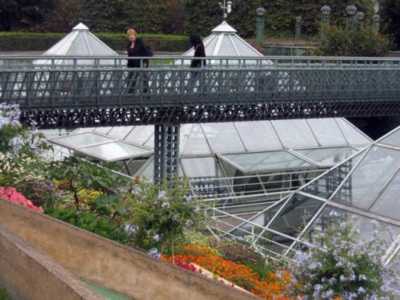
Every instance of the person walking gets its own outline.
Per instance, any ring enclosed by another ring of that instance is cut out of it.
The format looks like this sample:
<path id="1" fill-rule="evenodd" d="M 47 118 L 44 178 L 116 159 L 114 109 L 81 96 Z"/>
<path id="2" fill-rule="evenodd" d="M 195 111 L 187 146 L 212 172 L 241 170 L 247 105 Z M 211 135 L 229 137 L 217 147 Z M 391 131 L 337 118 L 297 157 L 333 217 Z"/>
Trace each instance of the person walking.
<path id="1" fill-rule="evenodd" d="M 194 57 L 202 58 L 206 58 L 205 47 L 200 36 L 196 34 L 192 34 L 190 37 L 190 43 L 191 45 L 194 49 Z M 206 65 L 206 61 L 202 59 L 193 59 L 191 62 L 191 67 L 194 68 L 200 68 Z"/>
<path id="2" fill-rule="evenodd" d="M 154 56 L 150 48 L 146 47 L 142 39 L 137 37 L 137 32 L 132 27 L 127 31 L 129 42 L 127 48 L 127 53 L 128 57 L 127 68 L 147 68 L 149 65 L 149 59 L 142 59 L 145 57 L 149 57 Z M 128 93 L 135 93 L 138 82 L 139 73 L 133 71 L 129 71 L 127 80 L 129 88 L 128 89 Z M 148 80 L 146 74 L 143 74 L 142 80 L 143 86 L 143 92 L 147 92 L 148 88 Z M 136 57 L 139 59 L 132 59 Z"/>
<path id="3" fill-rule="evenodd" d="M 202 40 L 200 36 L 196 34 L 192 34 L 190 37 L 190 43 L 194 50 L 194 59 L 191 60 L 191 68 L 201 68 L 206 66 L 206 59 L 205 61 L 206 56 L 205 47 Z M 198 79 L 200 73 L 197 71 L 193 71 L 195 72 L 191 72 L 187 91 L 188 93 L 192 93 L 197 91 L 196 87 Z"/>

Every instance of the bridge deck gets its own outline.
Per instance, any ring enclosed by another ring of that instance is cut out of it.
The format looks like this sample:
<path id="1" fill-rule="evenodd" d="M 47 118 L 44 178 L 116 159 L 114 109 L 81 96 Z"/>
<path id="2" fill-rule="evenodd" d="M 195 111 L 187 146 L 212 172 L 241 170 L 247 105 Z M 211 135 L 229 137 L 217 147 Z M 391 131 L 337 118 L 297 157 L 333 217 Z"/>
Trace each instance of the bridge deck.
<path id="1" fill-rule="evenodd" d="M 344 116 L 349 117 L 400 115 L 400 60 L 384 59 L 327 58 L 251 58 L 209 58 L 207 66 L 201 69 L 188 68 L 189 59 L 180 57 L 152 58 L 150 68 L 126 69 L 126 58 L 22 58 L 10 57 L 0 59 L 0 101 L 19 104 L 24 113 L 24 121 L 28 123 L 33 121 L 41 127 L 145 124 L 255 120 L 277 118 L 294 118 Z"/>

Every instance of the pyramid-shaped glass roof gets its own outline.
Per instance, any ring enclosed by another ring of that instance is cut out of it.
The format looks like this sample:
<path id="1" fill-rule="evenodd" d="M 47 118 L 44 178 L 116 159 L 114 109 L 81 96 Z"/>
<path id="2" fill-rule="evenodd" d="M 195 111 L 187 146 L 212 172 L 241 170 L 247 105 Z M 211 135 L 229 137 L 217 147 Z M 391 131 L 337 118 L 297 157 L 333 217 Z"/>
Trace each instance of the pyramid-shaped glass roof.
<path id="1" fill-rule="evenodd" d="M 90 32 L 88 27 L 82 23 L 80 23 L 74 27 L 72 31 L 68 34 L 61 40 L 45 52 L 43 55 L 48 56 L 116 56 L 119 54 L 113 50 L 98 38 L 97 36 Z"/>
<path id="2" fill-rule="evenodd" d="M 224 56 L 237 57 L 235 56 L 244 57 L 260 57 L 264 55 L 238 35 L 236 30 L 225 21 L 222 22 L 222 23 L 213 29 L 211 35 L 205 38 L 203 42 L 205 47 L 206 54 L 209 58 L 209 56 Z M 183 56 L 194 56 L 194 49 L 192 48 L 183 54 Z"/>
<path id="3" fill-rule="evenodd" d="M 89 31 L 88 27 L 82 23 L 80 23 L 74 27 L 72 31 L 61 40 L 45 52 L 44 51 L 43 56 L 53 57 L 58 56 L 74 57 L 78 56 L 97 57 L 115 57 L 119 54 L 108 46 L 95 35 Z M 65 65 L 73 63 L 72 59 L 65 59 L 63 60 L 57 60 L 54 62 L 58 65 Z M 34 65 L 42 65 L 51 64 L 50 60 L 43 59 L 34 61 Z M 88 59 L 87 61 L 80 59 L 78 64 L 93 65 L 95 61 Z M 100 64 L 113 64 L 113 60 L 100 60 Z"/>
<path id="4" fill-rule="evenodd" d="M 313 244 L 316 234 L 323 233 L 326 228 L 333 224 L 350 223 L 360 234 L 359 238 L 365 241 L 375 239 L 377 234 L 386 247 L 387 251 L 383 258 L 385 264 L 391 264 L 400 268 L 400 199 L 400 127 L 358 152 L 288 196 L 248 219 L 241 218 L 239 225 L 233 225 L 229 228 L 225 222 L 222 226 L 215 226 L 223 229 L 225 233 L 240 239 L 251 240 L 254 246 L 266 255 L 290 257 L 297 250 L 319 246 Z"/>

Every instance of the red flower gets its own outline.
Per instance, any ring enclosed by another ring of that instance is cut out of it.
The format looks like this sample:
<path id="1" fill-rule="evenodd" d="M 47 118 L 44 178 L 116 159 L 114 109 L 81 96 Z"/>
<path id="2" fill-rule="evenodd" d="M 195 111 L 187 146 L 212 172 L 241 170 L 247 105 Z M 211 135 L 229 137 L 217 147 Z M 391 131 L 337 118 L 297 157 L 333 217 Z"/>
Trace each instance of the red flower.
<path id="1" fill-rule="evenodd" d="M 0 199 L 13 203 L 23 206 L 31 210 L 39 213 L 43 213 L 43 209 L 40 207 L 35 206 L 32 202 L 23 195 L 16 190 L 15 188 L 11 187 L 0 187 Z"/>

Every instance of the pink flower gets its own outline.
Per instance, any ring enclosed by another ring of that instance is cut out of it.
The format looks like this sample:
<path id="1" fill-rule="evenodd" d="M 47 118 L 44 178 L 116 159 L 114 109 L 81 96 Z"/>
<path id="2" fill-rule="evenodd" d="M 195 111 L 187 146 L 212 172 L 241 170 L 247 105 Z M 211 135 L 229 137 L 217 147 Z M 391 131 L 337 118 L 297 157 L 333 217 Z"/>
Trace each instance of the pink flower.
<path id="1" fill-rule="evenodd" d="M 0 199 L 2 199 L 9 202 L 23 206 L 31 210 L 39 213 L 43 213 L 43 209 L 40 207 L 35 206 L 32 202 L 14 188 L 12 187 L 0 187 Z"/>

